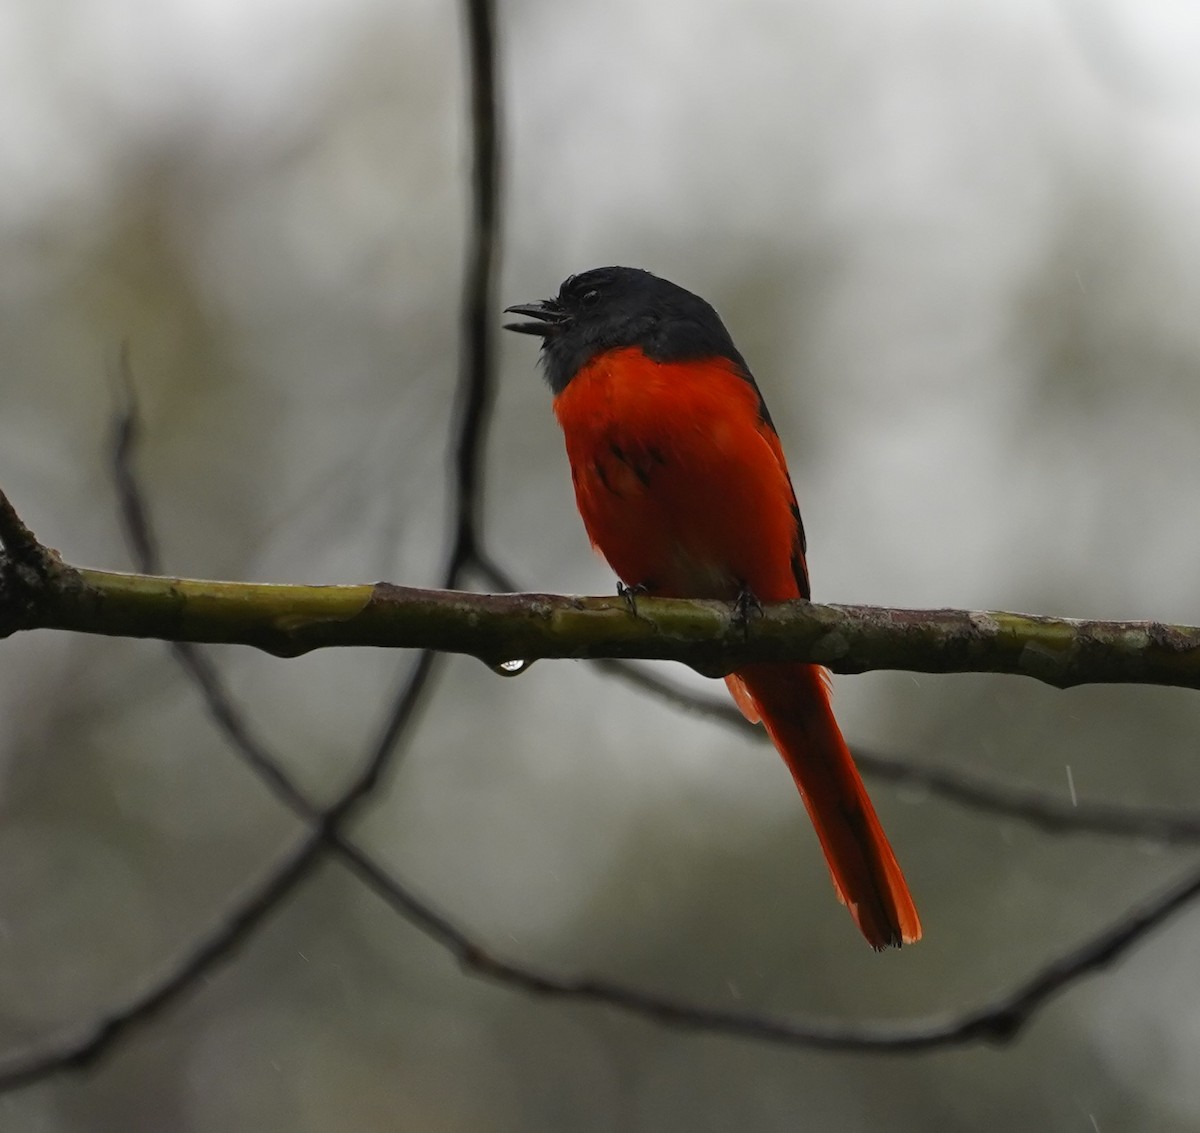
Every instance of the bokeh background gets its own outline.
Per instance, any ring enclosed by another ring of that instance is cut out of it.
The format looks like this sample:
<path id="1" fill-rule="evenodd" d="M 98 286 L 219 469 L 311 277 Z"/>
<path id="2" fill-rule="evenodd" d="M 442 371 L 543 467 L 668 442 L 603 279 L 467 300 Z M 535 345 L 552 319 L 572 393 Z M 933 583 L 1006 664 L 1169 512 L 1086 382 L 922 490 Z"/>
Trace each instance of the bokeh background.
<path id="1" fill-rule="evenodd" d="M 543 297 L 568 273 L 608 262 L 650 267 L 715 302 L 759 378 L 787 447 L 809 534 L 815 593 L 825 600 L 1200 622 L 1200 14 L 1182 0 L 845 0 L 515 1 L 499 5 L 506 154 L 504 303 Z M 127 567 L 107 465 L 119 347 L 127 340 L 147 427 L 139 461 L 171 571 L 277 581 L 433 583 L 441 561 L 468 171 L 463 32 L 455 5 L 424 0 L 2 0 L 0 16 L 0 481 L 33 529 L 77 564 Z M 1187 871 L 1196 852 L 1097 837 L 1056 837 L 877 783 L 873 792 L 920 902 L 927 941 L 875 957 L 836 904 L 800 803 L 771 749 L 567 663 L 542 663 L 515 681 L 461 658 L 450 663 L 417 733 L 358 832 L 373 852 L 502 954 L 730 1007 L 863 1020 L 945 1014 L 985 999 Z M 24 1133 L 390 1130 L 1191 1130 L 1200 1120 L 1200 913 L 1182 914 L 1122 964 L 1058 998 L 1013 1047 L 902 1057 L 821 1055 L 662 1029 L 600 1008 L 538 1001 L 471 979 L 334 865 L 324 866 L 229 964 L 94 1068 L 0 1097 L 0 1128 Z M 222 743 L 161 645 L 37 633 L 0 643 L 0 1049 L 15 1052 L 117 1007 L 174 960 L 297 833 L 296 825 Z M 848 737 L 898 755 L 1093 800 L 1191 805 L 1200 793 L 1196 694 L 1138 687 L 1054 691 L 1015 678 L 878 674 L 835 682 Z M 610 593 L 613 578 L 586 547 L 532 341 L 506 335 L 488 464 L 487 535 L 497 558 L 531 589 Z M 305 788 L 326 799 L 353 774 L 409 658 L 383 653 L 333 653 L 285 662 L 230 649 L 216 653 L 241 702 Z"/>

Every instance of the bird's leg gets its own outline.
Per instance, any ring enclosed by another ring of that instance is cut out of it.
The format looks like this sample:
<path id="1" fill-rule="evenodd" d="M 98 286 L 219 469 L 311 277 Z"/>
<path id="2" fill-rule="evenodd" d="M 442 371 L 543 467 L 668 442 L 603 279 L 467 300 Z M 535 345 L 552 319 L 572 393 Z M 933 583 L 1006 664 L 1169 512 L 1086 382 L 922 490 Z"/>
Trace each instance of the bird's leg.
<path id="1" fill-rule="evenodd" d="M 761 615 L 763 611 L 762 604 L 756 596 L 746 585 L 742 584 L 733 602 L 732 622 L 735 627 L 740 627 L 744 636 L 748 636 L 749 621 L 752 615 L 756 614 Z"/>
<path id="2" fill-rule="evenodd" d="M 637 596 L 648 593 L 647 587 L 640 583 L 628 587 L 622 580 L 617 581 L 617 595 L 624 600 L 631 616 L 637 618 Z"/>

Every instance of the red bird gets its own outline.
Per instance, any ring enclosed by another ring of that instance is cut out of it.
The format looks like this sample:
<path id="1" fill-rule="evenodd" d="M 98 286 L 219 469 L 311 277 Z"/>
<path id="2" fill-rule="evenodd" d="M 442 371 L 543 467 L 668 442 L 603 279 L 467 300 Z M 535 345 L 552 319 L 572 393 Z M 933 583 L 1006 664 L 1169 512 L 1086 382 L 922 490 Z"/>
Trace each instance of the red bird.
<path id="1" fill-rule="evenodd" d="M 566 279 L 556 298 L 506 308 L 536 321 L 509 324 L 507 329 L 542 337 L 541 360 L 564 436 L 579 510 L 590 539 L 626 586 L 656 596 L 770 602 L 810 597 L 803 526 L 778 436 L 756 382 L 715 310 L 702 298 L 645 270 L 604 266 Z M 725 678 L 734 699 L 750 722 L 762 721 L 796 782 L 819 837 L 839 899 L 847 905 L 867 941 L 875 949 L 915 942 L 922 932 L 909 890 L 832 713 L 826 672 L 802 662 L 746 664 Z"/>

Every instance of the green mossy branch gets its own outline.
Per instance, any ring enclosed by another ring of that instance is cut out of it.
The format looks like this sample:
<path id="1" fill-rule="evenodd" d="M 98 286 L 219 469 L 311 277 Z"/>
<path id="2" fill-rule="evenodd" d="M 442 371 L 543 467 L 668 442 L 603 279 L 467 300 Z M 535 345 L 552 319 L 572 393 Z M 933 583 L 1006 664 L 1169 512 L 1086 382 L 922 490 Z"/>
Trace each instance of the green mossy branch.
<path id="1" fill-rule="evenodd" d="M 1145 622 L 1081 621 L 1004 612 L 895 609 L 791 602 L 765 607 L 742 624 L 726 603 L 639 598 L 633 614 L 624 599 L 527 594 L 494 595 L 410 588 L 384 583 L 347 586 L 310 586 L 206 581 L 106 572 L 65 566 L 48 550 L 44 572 L 31 567 L 29 553 L 18 556 L 10 549 L 0 562 L 0 636 L 40 628 L 114 636 L 248 645 L 285 658 L 328 647 L 425 648 L 472 655 L 491 665 L 510 659 L 575 658 L 676 659 L 708 674 L 720 674 L 748 661 L 798 660 L 823 664 L 842 674 L 887 669 L 937 673 L 992 672 L 1025 675 L 1058 687 L 1090 683 L 1138 683 L 1200 688 L 1200 628 Z"/>

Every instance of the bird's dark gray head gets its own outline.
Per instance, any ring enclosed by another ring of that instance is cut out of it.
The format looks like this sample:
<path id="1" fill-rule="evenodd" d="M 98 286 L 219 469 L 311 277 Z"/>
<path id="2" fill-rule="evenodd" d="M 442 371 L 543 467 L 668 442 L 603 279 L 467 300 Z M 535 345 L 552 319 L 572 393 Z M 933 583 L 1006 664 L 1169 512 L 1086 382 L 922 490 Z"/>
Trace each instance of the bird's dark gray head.
<path id="1" fill-rule="evenodd" d="M 555 298 L 508 307 L 505 312 L 526 316 L 535 321 L 506 324 L 506 329 L 542 337 L 541 358 L 546 378 L 555 394 L 561 393 L 581 368 L 606 351 L 636 346 L 656 362 L 676 362 L 717 356 L 730 359 L 746 372 L 746 365 L 715 310 L 705 300 L 681 287 L 642 269 L 613 266 L 589 270 L 564 280 Z"/>

